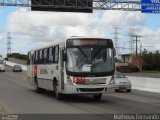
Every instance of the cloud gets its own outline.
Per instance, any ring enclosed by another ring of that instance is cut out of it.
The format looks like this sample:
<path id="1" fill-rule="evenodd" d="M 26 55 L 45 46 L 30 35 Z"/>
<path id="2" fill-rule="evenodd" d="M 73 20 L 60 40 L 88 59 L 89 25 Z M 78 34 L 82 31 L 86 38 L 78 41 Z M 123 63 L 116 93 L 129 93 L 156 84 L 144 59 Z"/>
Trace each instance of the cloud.
<path id="1" fill-rule="evenodd" d="M 113 38 L 113 34 L 110 33 L 113 32 L 113 25 L 122 26 L 126 26 L 130 25 L 137 26 L 142 26 L 145 20 L 145 17 L 138 12 L 134 12 L 114 11 L 96 11 L 92 14 L 82 13 L 77 13 L 49 12 L 45 12 L 31 11 L 28 9 L 23 9 L 25 8 L 12 12 L 8 17 L 8 31 L 17 35 L 21 40 L 26 41 L 31 44 L 43 45 L 44 44 L 49 43 L 55 40 L 57 41 L 60 40 L 67 38 L 65 37 L 76 36 L 93 36 L 106 37 Z M 25 44 L 27 43 L 23 43 L 21 44 Z"/>
<path id="2" fill-rule="evenodd" d="M 141 38 L 140 38 L 143 44 L 143 46 L 142 47 L 149 50 L 150 51 L 160 50 L 160 41 L 159 43 L 160 37 L 160 28 L 156 30 L 152 30 L 151 28 L 145 27 L 144 27 L 139 34 L 141 35 Z"/>
<path id="3" fill-rule="evenodd" d="M 0 41 L 4 40 L 5 36 L 4 33 L 0 32 Z"/>
<path id="4" fill-rule="evenodd" d="M 145 23 L 145 19 L 144 15 L 139 12 L 128 12 L 128 13 L 125 17 L 125 22 L 129 25 L 144 25 Z"/>
<path id="5" fill-rule="evenodd" d="M 4 56 L 4 53 L 6 53 L 5 49 L 6 51 L 6 47 L 4 43 L 5 38 L 5 34 L 1 32 L 0 33 L 0 55 Z"/>
<path id="6" fill-rule="evenodd" d="M 63 36 L 65 36 L 61 34 L 66 34 L 65 32 L 63 33 L 64 30 L 70 27 L 84 26 L 88 24 L 90 21 L 89 15 L 80 13 L 75 14 L 71 13 L 60 13 L 42 12 L 34 12 L 22 10 L 18 10 L 18 11 L 11 13 L 8 18 L 8 28 L 10 32 L 17 33 L 22 35 L 26 37 L 26 36 L 30 36 L 31 40 L 33 38 L 34 40 L 43 41 L 43 40 L 45 37 L 47 41 L 48 40 L 52 38 L 54 39 L 57 35 Z M 71 33 L 74 34 L 76 33 Z"/>

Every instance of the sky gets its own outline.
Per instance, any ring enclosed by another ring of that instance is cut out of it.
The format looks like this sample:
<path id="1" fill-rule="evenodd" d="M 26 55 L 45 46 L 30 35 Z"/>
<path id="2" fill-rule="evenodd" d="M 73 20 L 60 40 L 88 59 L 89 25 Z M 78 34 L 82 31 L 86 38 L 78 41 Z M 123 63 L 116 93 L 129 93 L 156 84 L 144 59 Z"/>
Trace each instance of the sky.
<path id="1" fill-rule="evenodd" d="M 135 50 L 135 44 L 132 40 L 136 38 L 130 38 L 131 32 L 132 34 L 142 36 L 137 39 L 141 40 L 138 43 L 138 50 L 140 50 L 140 45 L 142 45 L 142 49 L 146 49 L 150 51 L 160 50 L 160 14 L 145 14 L 138 11 L 121 11 L 103 10 L 105 11 L 99 10 L 94 10 L 92 14 L 90 13 L 84 13 L 50 12 L 45 12 L 31 11 L 30 8 L 16 7 L 4 7 L 0 6 L 0 53 L 5 57 L 7 50 L 7 32 L 10 32 L 12 40 L 12 53 L 21 53 L 26 54 L 30 49 L 52 43 L 54 41 L 58 41 L 66 39 L 71 36 L 81 36 L 102 37 L 114 39 L 113 40 L 115 44 L 114 37 L 115 27 L 119 28 L 118 29 L 118 33 L 117 50 L 118 54 L 124 54 L 136 51 Z"/>

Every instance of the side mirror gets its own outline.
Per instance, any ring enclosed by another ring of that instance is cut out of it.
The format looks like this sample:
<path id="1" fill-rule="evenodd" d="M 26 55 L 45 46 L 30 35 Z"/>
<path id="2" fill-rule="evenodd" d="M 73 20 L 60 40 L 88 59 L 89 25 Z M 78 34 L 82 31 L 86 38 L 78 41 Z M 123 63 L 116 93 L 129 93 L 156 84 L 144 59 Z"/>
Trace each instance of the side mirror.
<path id="1" fill-rule="evenodd" d="M 8 58 L 6 56 L 5 60 L 8 61 Z"/>
<path id="2" fill-rule="evenodd" d="M 113 49 L 114 55 L 115 57 L 116 55 L 116 49 L 115 48 Z"/>
<path id="3" fill-rule="evenodd" d="M 67 61 L 67 54 L 66 50 L 63 50 L 63 61 Z"/>

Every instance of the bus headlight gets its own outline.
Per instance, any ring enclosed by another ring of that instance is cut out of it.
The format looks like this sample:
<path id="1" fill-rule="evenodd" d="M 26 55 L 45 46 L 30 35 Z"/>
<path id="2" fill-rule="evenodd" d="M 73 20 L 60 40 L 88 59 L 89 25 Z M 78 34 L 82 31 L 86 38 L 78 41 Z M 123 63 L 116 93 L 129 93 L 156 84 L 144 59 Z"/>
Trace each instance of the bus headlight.
<path id="1" fill-rule="evenodd" d="M 85 84 L 85 77 L 79 77 L 75 76 L 73 77 L 67 77 L 67 81 L 68 83 L 73 85 L 80 84 Z"/>
<path id="2" fill-rule="evenodd" d="M 78 84 L 85 84 L 85 77 L 73 77 L 73 83 Z"/>

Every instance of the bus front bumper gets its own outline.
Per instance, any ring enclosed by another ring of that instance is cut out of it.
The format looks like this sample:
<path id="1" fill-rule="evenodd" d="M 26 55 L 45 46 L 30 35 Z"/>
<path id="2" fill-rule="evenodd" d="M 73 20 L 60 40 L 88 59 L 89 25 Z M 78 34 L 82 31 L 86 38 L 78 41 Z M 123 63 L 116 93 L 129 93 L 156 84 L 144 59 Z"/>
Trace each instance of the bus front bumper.
<path id="1" fill-rule="evenodd" d="M 4 67 L 0 67 L 0 71 L 4 71 L 6 69 Z"/>
<path id="2" fill-rule="evenodd" d="M 102 86 L 102 84 L 94 85 L 70 85 L 66 84 L 68 85 L 64 85 L 64 91 L 61 92 L 64 94 L 92 94 L 103 93 L 107 91 L 107 84 L 103 84 Z"/>

